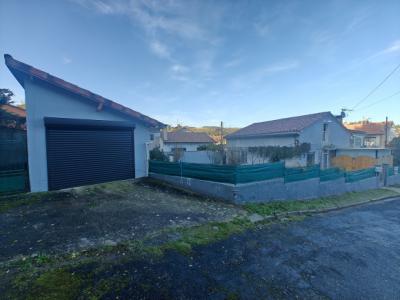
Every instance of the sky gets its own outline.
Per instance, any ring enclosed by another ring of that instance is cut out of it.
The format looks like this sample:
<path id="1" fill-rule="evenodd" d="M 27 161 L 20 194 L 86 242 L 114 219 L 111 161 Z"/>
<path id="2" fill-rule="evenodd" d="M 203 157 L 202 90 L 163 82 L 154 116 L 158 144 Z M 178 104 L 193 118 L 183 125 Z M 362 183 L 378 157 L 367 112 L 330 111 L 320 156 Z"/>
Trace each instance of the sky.
<path id="1" fill-rule="evenodd" d="M 138 0 L 29 0 L 0 0 L 0 52 L 10 54 L 17 59 L 171 125 L 179 124 L 197 126 L 219 125 L 220 120 L 228 127 L 241 127 L 257 122 L 304 114 L 326 111 L 339 115 L 341 108 L 355 108 L 345 120 L 352 121 L 369 118 L 373 121 L 384 120 L 385 116 L 400 124 L 400 92 L 400 70 L 394 73 L 388 80 L 366 99 L 356 106 L 365 97 L 400 63 L 400 0 L 372 1 L 367 0 L 285 1 L 242 1 L 172 0 L 168 1 Z M 25 92 L 6 67 L 2 58 L 0 65 L 0 88 L 10 88 L 16 95 L 16 102 L 23 101 Z"/>

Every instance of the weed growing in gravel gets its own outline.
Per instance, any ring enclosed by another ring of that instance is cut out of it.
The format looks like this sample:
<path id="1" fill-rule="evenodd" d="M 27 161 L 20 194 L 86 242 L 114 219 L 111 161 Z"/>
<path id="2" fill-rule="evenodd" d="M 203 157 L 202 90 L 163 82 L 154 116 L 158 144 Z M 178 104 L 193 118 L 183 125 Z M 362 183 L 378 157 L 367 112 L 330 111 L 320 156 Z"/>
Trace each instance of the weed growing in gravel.
<path id="1" fill-rule="evenodd" d="M 297 200 L 295 201 L 284 201 L 264 203 L 251 203 L 244 205 L 245 209 L 250 212 L 266 216 L 287 212 L 296 211 L 318 210 L 325 209 L 343 207 L 353 204 L 365 202 L 393 196 L 398 196 L 399 194 L 393 191 L 382 189 L 373 190 L 358 192 L 352 192 L 341 195 L 302 201 Z"/>

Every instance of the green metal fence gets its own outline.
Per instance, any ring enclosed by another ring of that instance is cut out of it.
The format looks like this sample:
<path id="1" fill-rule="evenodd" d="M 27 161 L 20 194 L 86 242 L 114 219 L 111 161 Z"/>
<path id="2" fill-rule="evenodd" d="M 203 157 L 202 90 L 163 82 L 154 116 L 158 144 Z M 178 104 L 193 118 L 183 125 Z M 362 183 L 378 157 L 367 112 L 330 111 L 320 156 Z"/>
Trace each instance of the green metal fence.
<path id="1" fill-rule="evenodd" d="M 321 170 L 319 165 L 315 165 L 310 167 L 300 168 L 285 168 L 284 162 L 253 165 L 237 165 L 239 166 L 225 165 L 197 164 L 193 163 L 175 163 L 159 161 L 149 161 L 149 171 L 154 173 L 193 178 L 212 181 L 230 183 L 235 184 L 252 182 L 266 180 L 276 178 L 284 178 L 284 182 L 291 182 L 315 178 L 319 177 L 322 182 L 341 178 L 345 178 L 345 182 L 353 182 L 376 176 L 375 168 L 346 172 L 339 168 L 333 168 Z"/>
<path id="2" fill-rule="evenodd" d="M 303 180 L 320 177 L 319 176 L 320 172 L 320 167 L 319 165 L 315 165 L 313 166 L 302 168 L 287 168 L 286 167 L 284 176 L 285 182 L 290 182 Z"/>
<path id="3" fill-rule="evenodd" d="M 342 169 L 338 168 L 330 168 L 328 169 L 320 170 L 320 176 L 319 174 L 320 180 L 320 181 L 324 182 L 325 181 L 333 180 L 337 179 L 342 178 L 345 176 L 345 172 Z"/>
<path id="4" fill-rule="evenodd" d="M 28 183 L 27 181 L 28 179 L 27 170 L 21 169 L 23 170 L 16 170 L 0 171 L 0 194 L 10 194 L 14 193 L 23 192 L 27 190 Z"/>
<path id="5" fill-rule="evenodd" d="M 239 183 L 244 183 L 283 177 L 284 173 L 284 163 L 281 162 L 268 164 L 253 165 L 249 166 L 245 165 L 238 166 L 224 165 L 198 164 L 192 163 L 174 163 L 158 161 L 149 161 L 149 171 L 151 172 L 163 174 L 201 179 L 206 180 L 236 184 Z"/>
<path id="6" fill-rule="evenodd" d="M 0 194 L 5 194 L 28 191 L 28 167 L 27 169 L 28 161 L 26 138 L 26 131 L 10 128 L 0 127 Z"/>
<path id="7" fill-rule="evenodd" d="M 368 178 L 377 176 L 376 175 L 375 168 L 368 168 L 370 169 L 366 169 L 348 172 L 345 173 L 345 178 L 346 182 L 353 182 Z"/>
<path id="8" fill-rule="evenodd" d="M 394 174 L 394 167 L 390 167 L 390 165 L 387 169 L 387 176 L 393 176 Z"/>

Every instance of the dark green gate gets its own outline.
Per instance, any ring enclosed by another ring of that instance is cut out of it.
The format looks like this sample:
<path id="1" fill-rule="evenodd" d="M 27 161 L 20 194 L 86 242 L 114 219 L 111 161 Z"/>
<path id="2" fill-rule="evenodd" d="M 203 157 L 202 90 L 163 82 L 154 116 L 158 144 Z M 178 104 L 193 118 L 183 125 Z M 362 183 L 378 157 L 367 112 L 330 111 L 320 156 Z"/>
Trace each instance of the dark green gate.
<path id="1" fill-rule="evenodd" d="M 28 170 L 28 163 L 27 146 L 26 131 L 17 129 L 0 127 L 0 195 L 29 191 Z"/>

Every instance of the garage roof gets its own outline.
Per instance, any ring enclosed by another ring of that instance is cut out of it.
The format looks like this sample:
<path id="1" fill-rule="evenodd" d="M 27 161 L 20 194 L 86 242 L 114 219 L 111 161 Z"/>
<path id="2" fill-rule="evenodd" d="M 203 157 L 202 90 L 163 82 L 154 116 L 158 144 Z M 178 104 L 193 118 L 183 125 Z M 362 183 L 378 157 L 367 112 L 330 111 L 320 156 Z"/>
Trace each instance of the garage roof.
<path id="1" fill-rule="evenodd" d="M 73 94 L 96 104 L 99 110 L 106 107 L 126 115 L 142 122 L 149 127 L 164 128 L 165 124 L 122 105 L 111 100 L 103 97 L 66 81 L 15 59 L 9 54 L 4 55 L 6 65 L 21 85 L 24 86 L 24 81 L 26 78 L 35 79 L 59 89 L 65 92 Z"/>

